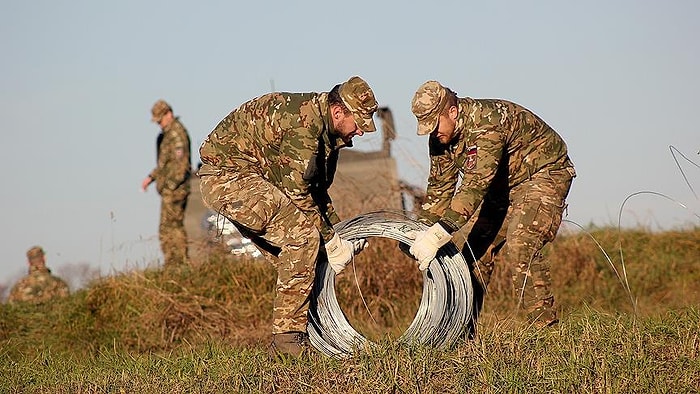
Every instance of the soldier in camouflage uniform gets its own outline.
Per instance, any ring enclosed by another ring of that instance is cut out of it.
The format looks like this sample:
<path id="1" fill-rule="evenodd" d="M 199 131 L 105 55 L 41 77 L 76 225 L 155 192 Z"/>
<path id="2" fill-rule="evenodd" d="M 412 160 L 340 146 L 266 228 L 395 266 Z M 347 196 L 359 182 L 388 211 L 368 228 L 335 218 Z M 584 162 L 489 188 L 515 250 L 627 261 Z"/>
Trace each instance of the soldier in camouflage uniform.
<path id="1" fill-rule="evenodd" d="M 29 274 L 23 278 L 16 284 L 12 287 L 8 300 L 9 303 L 27 302 L 36 304 L 45 302 L 52 299 L 65 297 L 69 295 L 69 288 L 65 281 L 51 274 L 50 269 L 46 267 L 45 255 L 43 249 L 36 245 L 27 251 L 27 256 L 29 268 Z"/>
<path id="2" fill-rule="evenodd" d="M 155 181 L 157 191 L 161 196 L 161 208 L 159 230 L 160 245 L 164 256 L 164 263 L 166 267 L 182 265 L 186 263 L 188 258 L 187 237 L 184 226 L 185 211 L 190 190 L 191 163 L 190 154 L 190 139 L 187 131 L 178 118 L 174 116 L 170 105 L 162 100 L 158 100 L 152 108 L 152 121 L 158 124 L 162 129 L 157 139 L 157 166 L 142 182 L 142 190 L 145 191 L 150 184 Z"/>
<path id="3" fill-rule="evenodd" d="M 339 273 L 363 244 L 356 245 L 340 238 L 333 228 L 340 220 L 333 207 L 328 191 L 334 176 L 340 147 L 352 146 L 352 138 L 376 130 L 373 118 L 377 105 L 373 92 L 365 81 L 358 77 L 353 77 L 325 93 L 270 93 L 246 102 L 226 116 L 207 137 L 200 148 L 202 165 L 198 173 L 201 178 L 200 185 L 205 204 L 226 217 L 247 237 L 252 240 L 278 272 L 273 313 L 273 351 L 298 355 L 308 346 L 307 323 L 308 299 L 314 279 L 316 262 L 322 243 L 330 266 Z"/>
<path id="4" fill-rule="evenodd" d="M 496 254 L 511 267 L 514 294 L 532 322 L 539 326 L 546 326 L 558 322 L 550 286 L 550 264 L 542 254 L 543 247 L 554 240 L 562 219 L 565 203 L 575 172 L 567 153 L 566 144 L 556 132 L 534 113 L 519 105 L 505 100 L 458 98 L 454 92 L 435 81 L 428 81 L 419 87 L 412 100 L 412 110 L 418 121 L 418 135 L 429 134 L 430 168 L 426 200 L 421 211 L 421 219 L 432 225 L 427 231 L 417 234 L 411 252 L 419 261 L 421 269 L 425 269 L 434 258 L 438 249 L 451 240 L 453 235 L 475 214 L 479 215 L 465 245 L 464 254 L 478 259 L 476 274 L 484 292 L 488 284 Z M 458 187 L 460 174 L 464 179 Z"/>

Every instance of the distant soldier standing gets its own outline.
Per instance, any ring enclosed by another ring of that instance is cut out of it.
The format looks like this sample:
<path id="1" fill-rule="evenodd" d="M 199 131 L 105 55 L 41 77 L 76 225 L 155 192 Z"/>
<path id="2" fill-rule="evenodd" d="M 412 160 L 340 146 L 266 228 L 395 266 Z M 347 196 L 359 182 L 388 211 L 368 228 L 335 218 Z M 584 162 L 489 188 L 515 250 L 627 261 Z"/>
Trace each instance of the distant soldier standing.
<path id="1" fill-rule="evenodd" d="M 307 321 L 308 301 L 314 279 L 316 262 L 321 244 L 325 245 L 329 265 L 339 273 L 364 244 L 342 240 L 332 227 L 340 221 L 334 209 L 328 191 L 334 176 L 340 147 L 352 146 L 352 138 L 376 130 L 373 118 L 377 105 L 373 92 L 363 79 L 353 77 L 326 93 L 270 93 L 246 102 L 226 116 L 207 137 L 200 148 L 202 166 L 199 171 L 203 200 L 209 207 L 225 216 L 247 237 L 252 240 L 278 272 L 273 314 L 273 338 L 271 351 L 299 355 L 308 347 Z"/>
<path id="2" fill-rule="evenodd" d="M 550 264 L 543 256 L 542 248 L 554 239 L 561 223 L 566 198 L 576 172 L 568 156 L 566 144 L 558 134 L 534 113 L 519 105 L 505 100 L 458 98 L 454 92 L 435 81 L 428 81 L 419 87 L 412 100 L 412 110 L 418 121 L 418 135 L 429 134 L 430 168 L 426 201 L 422 208 L 421 219 L 433 226 L 417 235 L 410 252 L 419 260 L 421 270 L 427 268 L 439 248 L 452 239 L 452 234 L 464 226 L 480 207 L 477 219 L 462 253 L 469 258 L 474 250 L 479 270 L 477 275 L 484 292 L 491 276 L 495 256 L 499 253 L 511 269 L 514 294 L 532 322 L 539 326 L 547 326 L 558 322 L 551 289 Z M 460 174 L 464 178 L 458 188 Z"/>
<path id="3" fill-rule="evenodd" d="M 178 118 L 173 115 L 172 109 L 168 103 L 159 99 L 152 108 L 152 121 L 158 124 L 162 129 L 157 139 L 157 166 L 142 182 L 142 190 L 145 191 L 150 184 L 155 181 L 157 190 L 161 197 L 161 208 L 159 230 L 160 247 L 163 253 L 165 266 L 174 266 L 185 264 L 188 258 L 187 245 L 187 237 L 184 226 L 185 211 L 190 190 L 191 163 L 190 154 L 190 139 L 187 131 Z"/>
<path id="4" fill-rule="evenodd" d="M 51 274 L 51 270 L 46 267 L 45 255 L 43 249 L 38 246 L 34 246 L 26 252 L 29 269 L 29 273 L 16 284 L 12 287 L 8 300 L 9 303 L 27 302 L 36 304 L 48 301 L 52 299 L 65 297 L 69 295 L 69 288 L 65 281 Z"/>

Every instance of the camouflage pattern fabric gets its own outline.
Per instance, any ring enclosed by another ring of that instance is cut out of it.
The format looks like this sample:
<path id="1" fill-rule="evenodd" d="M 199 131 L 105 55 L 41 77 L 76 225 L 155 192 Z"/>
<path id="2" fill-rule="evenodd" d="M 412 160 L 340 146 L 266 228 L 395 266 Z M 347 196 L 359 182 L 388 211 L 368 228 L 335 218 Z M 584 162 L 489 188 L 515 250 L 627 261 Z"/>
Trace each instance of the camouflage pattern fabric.
<path id="1" fill-rule="evenodd" d="M 203 164 L 199 171 L 200 176 L 211 174 L 217 175 L 220 169 L 232 171 L 253 171 L 282 191 L 322 234 L 324 240 L 330 240 L 334 234 L 332 225 L 340 221 L 333 206 L 328 191 L 335 174 L 339 150 L 346 145 L 339 137 L 329 131 L 332 126 L 326 93 L 271 93 L 245 103 L 222 120 L 205 140 L 200 148 L 200 155 Z"/>
<path id="2" fill-rule="evenodd" d="M 459 113 L 455 132 L 458 137 L 449 145 L 440 144 L 435 138 L 430 138 L 430 152 L 431 164 L 427 197 L 423 208 L 428 216 L 445 221 L 453 229 L 458 229 L 466 224 L 467 218 L 471 217 L 489 189 L 500 165 L 508 168 L 507 187 L 511 188 L 526 181 L 537 172 L 547 169 L 557 169 L 574 168 L 568 157 L 566 145 L 559 135 L 535 114 L 519 105 L 505 100 L 460 98 L 458 102 Z M 466 175 L 458 191 L 456 188 L 460 171 Z"/>
<path id="3" fill-rule="evenodd" d="M 333 129 L 328 93 L 270 93 L 246 102 L 226 116 L 207 137 L 200 148 L 202 165 L 199 171 L 201 191 L 205 204 L 231 221 L 243 235 L 251 239 L 278 272 L 273 315 L 273 335 L 288 332 L 306 332 L 309 295 L 314 281 L 316 263 L 321 245 L 334 236 L 333 225 L 340 221 L 328 193 L 336 171 L 339 149 L 348 146 Z M 378 106 L 370 87 L 360 77 L 353 77 L 338 87 L 339 97 L 350 112 L 359 128 L 367 132 L 376 130 L 372 117 Z"/>
<path id="4" fill-rule="evenodd" d="M 519 105 L 505 100 L 459 98 L 455 137 L 450 144 L 442 144 L 431 136 L 429 144 L 431 164 L 426 201 L 421 208 L 421 220 L 428 223 L 440 222 L 448 231 L 455 232 L 465 225 L 481 206 L 479 215 L 469 236 L 469 244 L 474 250 L 464 250 L 467 258 L 473 251 L 479 261 L 480 271 L 477 275 L 485 287 L 493 267 L 493 258 L 500 253 L 505 261 L 512 266 L 514 291 L 531 318 L 545 324 L 557 320 L 550 289 L 549 264 L 542 256 L 541 249 L 554 239 L 560 224 L 571 182 L 576 173 L 567 153 L 566 145 L 559 135 L 535 114 Z M 464 178 L 458 188 L 460 174 Z"/>
<path id="5" fill-rule="evenodd" d="M 202 176 L 200 186 L 204 202 L 212 209 L 220 213 L 235 224 L 242 234 L 252 240 L 278 272 L 273 312 L 273 334 L 295 331 L 306 332 L 308 305 L 308 299 L 314 279 L 315 265 L 321 243 L 320 233 L 306 216 L 275 186 L 254 171 L 240 169 L 236 171 L 223 171 L 217 176 Z"/>
<path id="6" fill-rule="evenodd" d="M 163 191 L 161 201 L 161 207 L 159 227 L 159 239 L 164 258 L 164 263 L 166 267 L 182 265 L 188 262 L 188 256 L 187 235 L 184 226 L 185 211 L 189 192 L 179 191 L 173 192 Z"/>
<path id="7" fill-rule="evenodd" d="M 187 262 L 187 237 L 184 226 L 184 213 L 190 190 L 191 163 L 190 154 L 190 141 L 187 131 L 178 118 L 174 118 L 172 122 L 163 128 L 157 142 L 157 166 L 149 175 L 156 181 L 156 188 L 161 197 L 161 210 L 159 230 L 160 245 L 164 256 L 164 262 L 166 266 L 175 266 Z"/>
<path id="8" fill-rule="evenodd" d="M 497 259 L 508 265 L 512 275 L 513 293 L 532 321 L 547 324 L 557 320 L 553 295 L 551 291 L 550 264 L 543 256 L 542 249 L 555 238 L 566 206 L 565 202 L 572 180 L 571 174 L 567 169 L 545 171 L 535 174 L 530 181 L 521 184 L 512 189 L 510 193 L 511 204 L 506 200 L 490 197 L 486 199 L 477 212 L 478 217 L 469 230 L 467 241 L 462 252 L 471 262 L 475 258 L 477 263 L 473 268 L 473 273 L 481 288 L 476 290 L 482 297 L 486 290 Z"/>
<path id="9" fill-rule="evenodd" d="M 52 299 L 65 297 L 69 295 L 69 288 L 65 281 L 51 274 L 50 269 L 43 267 L 37 267 L 31 266 L 28 275 L 23 278 L 16 284 L 12 288 L 8 298 L 8 303 L 15 303 L 24 302 L 37 304 L 45 302 Z"/>

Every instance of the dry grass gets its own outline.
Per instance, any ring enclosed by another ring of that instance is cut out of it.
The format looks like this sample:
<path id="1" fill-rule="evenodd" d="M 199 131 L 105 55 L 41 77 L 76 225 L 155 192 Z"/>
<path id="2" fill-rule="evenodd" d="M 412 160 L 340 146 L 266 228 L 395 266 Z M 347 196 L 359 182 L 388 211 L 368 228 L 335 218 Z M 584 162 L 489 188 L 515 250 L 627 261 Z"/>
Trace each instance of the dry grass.
<path id="1" fill-rule="evenodd" d="M 697 331 L 700 297 L 700 229 L 661 233 L 626 231 L 621 236 L 613 229 L 598 229 L 592 233 L 621 271 L 619 247 L 622 243 L 629 283 L 638 305 L 636 316 L 624 289 L 600 250 L 586 234 L 563 235 L 546 250 L 551 260 L 554 289 L 562 318 L 559 326 L 549 331 L 536 331 L 513 314 L 508 269 L 499 261 L 479 324 L 479 338 L 448 351 L 426 347 L 406 348 L 393 341 L 413 319 L 422 289 L 422 278 L 413 261 L 397 249 L 394 240 L 370 239 L 370 245 L 337 280 L 337 294 L 344 312 L 356 328 L 381 346 L 344 362 L 319 356 L 305 362 L 279 364 L 266 358 L 264 349 L 269 340 L 275 272 L 266 262 L 224 255 L 214 249 L 201 254 L 192 266 L 179 269 L 138 271 L 99 279 L 70 297 L 50 305 L 3 305 L 0 310 L 0 372 L 6 379 L 0 391 L 27 387 L 36 392 L 112 392 L 116 390 L 152 392 L 210 391 L 217 392 L 365 392 L 370 391 L 427 392 L 592 392 L 686 392 L 700 377 L 700 338 Z"/>
<path id="2" fill-rule="evenodd" d="M 269 341 L 275 272 L 264 260 L 235 257 L 212 249 L 192 265 L 181 269 L 137 271 L 103 278 L 45 313 L 40 308 L 6 307 L 0 322 L 0 341 L 22 336 L 43 335 L 47 327 L 53 327 L 54 336 L 64 337 L 58 348 L 69 349 L 73 346 L 82 351 L 92 351 L 115 346 L 137 352 L 170 350 L 184 344 L 195 344 L 217 339 L 236 347 L 261 346 Z M 700 304 L 700 229 L 656 234 L 640 231 L 626 232 L 620 237 L 615 230 L 603 229 L 593 233 L 621 271 L 618 248 L 621 238 L 629 282 L 640 316 L 654 315 L 671 309 Z M 415 315 L 422 290 L 422 276 L 411 259 L 398 250 L 395 241 L 373 237 L 367 247 L 337 280 L 337 297 L 351 324 L 370 339 L 376 340 L 386 336 L 397 337 L 408 327 Z M 548 248 L 557 303 L 563 317 L 584 307 L 610 313 L 633 312 L 630 299 L 601 252 L 586 234 L 571 234 L 559 238 Z M 498 261 L 481 319 L 499 322 L 514 317 L 508 268 Z M 25 313 L 30 313 L 40 318 L 22 322 Z"/>

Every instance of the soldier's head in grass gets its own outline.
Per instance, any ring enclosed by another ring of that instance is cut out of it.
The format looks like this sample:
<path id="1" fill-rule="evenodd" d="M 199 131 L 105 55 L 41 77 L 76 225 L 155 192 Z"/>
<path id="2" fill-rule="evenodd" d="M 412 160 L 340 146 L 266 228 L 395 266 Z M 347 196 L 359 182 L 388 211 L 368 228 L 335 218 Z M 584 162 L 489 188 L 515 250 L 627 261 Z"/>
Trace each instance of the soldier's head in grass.
<path id="1" fill-rule="evenodd" d="M 44 272 L 49 271 L 46 265 L 45 253 L 41 246 L 33 246 L 26 252 L 28 268 L 28 272 L 31 274 L 33 272 Z"/>
<path id="2" fill-rule="evenodd" d="M 361 136 L 366 132 L 372 132 L 377 130 L 373 119 L 373 115 L 376 111 L 378 107 L 373 91 L 365 81 L 360 77 L 354 76 L 344 83 L 336 85 L 328 94 L 328 99 L 330 107 L 330 114 L 333 124 L 334 132 L 340 136 L 343 141 L 347 144 L 351 143 L 351 139 L 355 136 Z"/>
<path id="3" fill-rule="evenodd" d="M 45 267 L 45 254 L 43 250 L 40 246 L 34 246 L 28 250 L 26 254 L 27 258 L 28 265 L 31 267 Z"/>
<path id="4" fill-rule="evenodd" d="M 436 81 L 427 81 L 419 87 L 414 96 L 412 102 L 412 112 L 416 116 L 418 123 L 417 135 L 424 135 L 429 134 L 438 140 L 443 144 L 449 143 L 456 135 L 456 121 L 458 113 L 457 98 L 456 94 Z"/>

